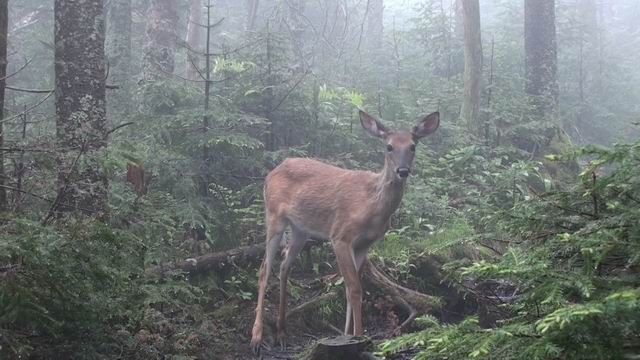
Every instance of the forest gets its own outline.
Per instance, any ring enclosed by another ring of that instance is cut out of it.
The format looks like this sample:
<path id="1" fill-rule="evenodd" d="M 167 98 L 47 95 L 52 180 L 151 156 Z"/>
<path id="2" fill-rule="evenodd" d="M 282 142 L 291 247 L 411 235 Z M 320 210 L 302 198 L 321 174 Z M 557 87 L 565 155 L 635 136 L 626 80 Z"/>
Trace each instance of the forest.
<path id="1" fill-rule="evenodd" d="M 585 359 L 640 359 L 640 1 L 625 0 L 0 0 L 0 359 Z"/>

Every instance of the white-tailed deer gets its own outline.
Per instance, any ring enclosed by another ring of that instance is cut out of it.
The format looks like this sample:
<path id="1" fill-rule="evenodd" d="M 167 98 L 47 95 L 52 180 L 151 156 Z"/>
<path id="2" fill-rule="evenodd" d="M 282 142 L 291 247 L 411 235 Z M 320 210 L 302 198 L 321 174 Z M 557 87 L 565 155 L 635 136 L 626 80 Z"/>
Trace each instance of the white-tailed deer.
<path id="1" fill-rule="evenodd" d="M 303 158 L 288 158 L 266 176 L 264 189 L 267 235 L 265 256 L 259 272 L 257 305 L 255 310 L 256 316 L 252 332 L 251 346 L 255 353 L 259 353 L 262 343 L 264 302 L 266 287 L 274 257 L 279 248 L 282 236 L 287 226 L 291 227 L 291 236 L 280 269 L 280 292 L 276 339 L 284 348 L 288 275 L 293 261 L 302 249 L 308 237 L 330 239 L 346 289 L 347 308 L 345 334 L 362 335 L 362 291 L 359 271 L 369 248 L 375 241 L 383 237 L 387 229 L 389 218 L 399 205 L 402 198 L 407 177 L 411 172 L 417 140 L 434 132 L 439 127 L 439 112 L 425 116 L 411 131 L 392 131 L 365 112 L 360 111 L 361 124 L 368 133 L 383 140 L 386 148 L 384 167 L 380 173 L 342 169 L 315 160 Z"/>

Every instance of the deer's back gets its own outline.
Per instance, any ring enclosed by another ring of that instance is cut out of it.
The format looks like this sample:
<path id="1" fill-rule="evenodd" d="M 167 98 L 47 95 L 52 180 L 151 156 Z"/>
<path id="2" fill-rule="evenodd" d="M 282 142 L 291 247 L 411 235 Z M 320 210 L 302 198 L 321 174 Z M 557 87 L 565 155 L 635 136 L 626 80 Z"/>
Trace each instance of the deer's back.
<path id="1" fill-rule="evenodd" d="M 288 158 L 268 174 L 265 180 L 264 196 L 267 213 L 288 218 L 293 223 L 319 236 L 327 236 L 336 217 L 355 216 L 364 208 L 370 207 L 368 203 L 375 191 L 376 185 L 376 174 L 371 172 L 342 169 L 316 160 L 305 158 Z"/>

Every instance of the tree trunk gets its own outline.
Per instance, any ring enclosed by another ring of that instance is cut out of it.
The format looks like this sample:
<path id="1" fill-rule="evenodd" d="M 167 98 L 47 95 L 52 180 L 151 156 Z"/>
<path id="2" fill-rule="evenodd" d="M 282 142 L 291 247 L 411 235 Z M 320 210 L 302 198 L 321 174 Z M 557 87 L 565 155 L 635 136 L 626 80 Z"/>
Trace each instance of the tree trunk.
<path id="1" fill-rule="evenodd" d="M 105 75 L 105 56 L 104 43 L 105 39 L 103 5 L 103 0 L 55 0 L 54 7 L 55 29 L 54 33 L 55 49 L 55 95 L 58 162 L 59 168 L 57 210 L 69 211 L 76 208 L 99 212 L 104 211 L 107 192 L 107 180 L 100 168 L 100 162 L 103 157 L 106 146 Z"/>
<path id="2" fill-rule="evenodd" d="M 247 15 L 245 27 L 247 31 L 253 31 L 255 27 L 256 17 L 257 19 L 257 14 L 259 6 L 259 0 L 245 0 Z"/>
<path id="3" fill-rule="evenodd" d="M 178 0 L 150 0 L 149 8 L 147 12 L 146 23 L 146 35 L 147 41 L 144 47 L 143 70 L 144 79 L 148 81 L 153 81 L 159 76 L 173 73 L 175 66 L 175 54 L 177 45 L 178 7 Z"/>
<path id="4" fill-rule="evenodd" d="M 557 66 L 557 51 L 555 17 L 555 0 L 525 0 L 525 62 L 526 92 L 531 98 L 533 110 L 533 120 L 554 120 L 558 99 Z"/>
<path id="5" fill-rule="evenodd" d="M 299 73 L 304 73 L 306 70 L 306 61 L 304 51 L 304 34 L 306 25 L 303 19 L 305 8 L 305 0 L 292 0 L 287 2 L 287 22 L 291 35 L 292 48 L 296 58 L 296 65 L 295 70 Z"/>
<path id="6" fill-rule="evenodd" d="M 370 51 L 379 51 L 382 45 L 383 35 L 383 15 L 384 7 L 383 0 L 368 0 L 367 25 L 366 38 Z"/>
<path id="7" fill-rule="evenodd" d="M 464 30 L 464 56 L 465 60 L 464 81 L 464 97 L 461 112 L 461 117 L 469 130 L 476 136 L 481 137 L 484 133 L 484 127 L 479 115 L 480 109 L 481 86 L 483 54 L 482 56 L 481 27 L 479 5 L 479 0 L 462 0 L 462 6 Z"/>
<path id="8" fill-rule="evenodd" d="M 203 51 L 202 47 L 203 37 L 203 27 L 201 26 L 203 23 L 203 7 L 202 0 L 189 0 L 189 12 L 187 28 L 186 43 L 188 47 L 187 52 L 186 74 L 187 78 L 201 80 L 196 67 L 199 67 L 200 63 L 200 56 Z"/>
<path id="9" fill-rule="evenodd" d="M 111 0 L 109 12 L 107 20 L 107 44 L 106 48 L 108 53 L 109 67 L 109 77 L 111 82 L 120 87 L 114 97 L 115 101 L 110 110 L 119 115 L 125 115 L 129 113 L 131 105 L 129 90 L 132 76 L 131 65 L 132 33 L 132 0 Z"/>
<path id="10" fill-rule="evenodd" d="M 302 358 L 305 360 L 351 360 L 376 359 L 373 355 L 367 354 L 366 351 L 373 347 L 371 340 L 365 337 L 345 336 L 340 336 L 320 339 L 313 346 L 307 355 Z"/>
<path id="11" fill-rule="evenodd" d="M 4 136 L 2 120 L 4 116 L 5 88 L 6 83 L 7 55 L 8 14 L 8 0 L 0 0 L 0 148 L 4 148 Z M 4 154 L 3 150 L 0 150 L 0 212 L 6 211 L 8 207 L 6 189 L 3 187 L 5 183 Z"/>

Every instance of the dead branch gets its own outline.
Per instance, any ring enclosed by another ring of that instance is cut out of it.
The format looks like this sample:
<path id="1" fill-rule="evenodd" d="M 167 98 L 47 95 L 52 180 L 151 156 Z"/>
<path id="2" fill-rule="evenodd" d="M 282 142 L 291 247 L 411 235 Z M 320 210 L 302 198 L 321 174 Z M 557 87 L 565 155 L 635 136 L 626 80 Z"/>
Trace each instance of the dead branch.
<path id="1" fill-rule="evenodd" d="M 318 306 L 322 303 L 326 301 L 336 299 L 339 294 L 335 291 L 331 291 L 317 296 L 306 302 L 297 306 L 289 311 L 286 315 L 286 319 L 299 314 L 305 312 L 310 309 L 312 309 Z"/>
<path id="2" fill-rule="evenodd" d="M 31 62 L 33 60 L 31 59 L 27 60 L 26 60 L 24 65 L 23 65 L 16 71 L 11 74 L 5 76 L 1 78 L 0 77 L 0 81 L 8 79 L 16 75 L 26 68 Z"/>

